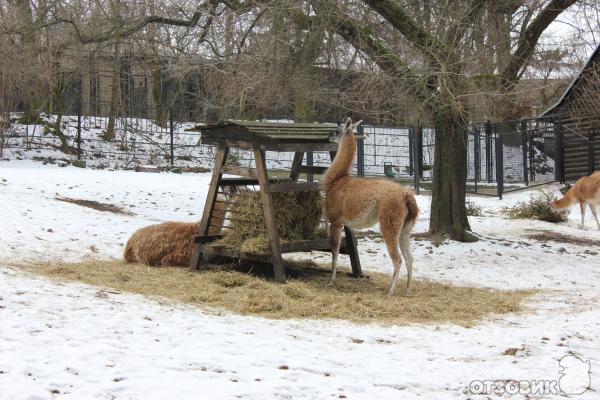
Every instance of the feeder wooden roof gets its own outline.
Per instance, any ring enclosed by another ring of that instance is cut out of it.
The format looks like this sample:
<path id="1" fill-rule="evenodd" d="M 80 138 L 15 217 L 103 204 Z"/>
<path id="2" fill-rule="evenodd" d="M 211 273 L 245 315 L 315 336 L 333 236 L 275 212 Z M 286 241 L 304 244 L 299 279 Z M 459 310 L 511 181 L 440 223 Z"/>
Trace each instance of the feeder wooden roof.
<path id="1" fill-rule="evenodd" d="M 255 148 L 260 147 L 268 150 L 285 151 L 305 150 L 306 151 L 317 150 L 329 151 L 338 149 L 334 140 L 339 131 L 339 126 L 332 124 L 300 123 L 283 123 L 248 121 L 229 120 L 196 128 L 202 132 L 202 143 L 215 145 L 226 144 L 233 147 L 248 148 Z"/>

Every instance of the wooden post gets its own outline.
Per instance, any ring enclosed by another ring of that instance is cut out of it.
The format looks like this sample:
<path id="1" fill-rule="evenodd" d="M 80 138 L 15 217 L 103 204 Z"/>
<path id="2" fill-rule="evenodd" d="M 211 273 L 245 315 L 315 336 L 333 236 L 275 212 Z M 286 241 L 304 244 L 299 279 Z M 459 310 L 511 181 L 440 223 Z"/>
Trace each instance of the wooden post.
<path id="1" fill-rule="evenodd" d="M 219 184 L 222 174 L 222 168 L 226 161 L 229 150 L 229 147 L 219 146 L 216 154 L 212 177 L 207 195 L 199 230 L 198 235 L 201 236 L 207 235 L 218 192 Z M 202 243 L 197 242 L 195 245 L 190 264 L 190 268 L 202 269 L 201 257 Z"/>
<path id="2" fill-rule="evenodd" d="M 295 153 L 294 158 L 292 164 L 290 175 L 290 177 L 293 181 L 297 181 L 299 177 L 299 169 L 302 164 L 302 161 L 304 156 L 304 152 L 298 152 L 300 151 L 296 152 Z"/>
<path id="3" fill-rule="evenodd" d="M 357 240 L 352 231 L 348 226 L 344 226 L 345 238 L 345 247 L 346 251 L 350 258 L 352 270 L 353 277 L 359 277 L 363 276 L 359 257 L 357 249 Z"/>
<path id="4" fill-rule="evenodd" d="M 270 243 L 271 257 L 276 281 L 281 282 L 285 282 L 285 272 L 282 258 L 279 238 L 272 198 L 272 195 L 269 190 L 269 180 L 266 166 L 265 151 L 261 149 L 255 149 L 254 152 L 258 178 L 260 187 L 265 221 Z"/>

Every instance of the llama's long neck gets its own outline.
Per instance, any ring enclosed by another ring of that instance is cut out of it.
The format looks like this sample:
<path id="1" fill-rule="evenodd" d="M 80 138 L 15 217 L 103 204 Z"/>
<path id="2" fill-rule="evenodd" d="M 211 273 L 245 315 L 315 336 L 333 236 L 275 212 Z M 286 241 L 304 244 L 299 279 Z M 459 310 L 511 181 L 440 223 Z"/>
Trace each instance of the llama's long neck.
<path id="1" fill-rule="evenodd" d="M 567 208 L 572 204 L 576 202 L 577 200 L 574 195 L 574 187 L 570 189 L 569 189 L 565 195 L 560 199 L 553 202 L 552 206 L 556 209 L 558 210 L 562 210 Z"/>
<path id="2" fill-rule="evenodd" d="M 337 181 L 341 178 L 349 175 L 349 171 L 351 167 L 356 149 L 356 140 L 353 133 L 344 133 L 340 141 L 336 156 L 327 171 L 324 177 L 323 184 L 325 191 L 329 191 Z"/>

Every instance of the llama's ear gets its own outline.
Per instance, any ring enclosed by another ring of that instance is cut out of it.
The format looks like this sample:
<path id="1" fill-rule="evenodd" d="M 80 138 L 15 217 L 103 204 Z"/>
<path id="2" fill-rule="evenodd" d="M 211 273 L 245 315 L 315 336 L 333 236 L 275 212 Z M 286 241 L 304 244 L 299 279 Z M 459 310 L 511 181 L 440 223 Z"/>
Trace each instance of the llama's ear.
<path id="1" fill-rule="evenodd" d="M 349 116 L 346 121 L 345 130 L 346 130 L 352 127 L 352 120 Z"/>

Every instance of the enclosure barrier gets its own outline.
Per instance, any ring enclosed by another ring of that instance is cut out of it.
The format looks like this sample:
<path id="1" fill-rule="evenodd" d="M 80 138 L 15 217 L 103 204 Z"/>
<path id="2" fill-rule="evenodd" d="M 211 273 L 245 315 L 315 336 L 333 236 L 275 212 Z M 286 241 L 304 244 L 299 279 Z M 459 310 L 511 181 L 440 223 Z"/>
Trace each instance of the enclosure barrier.
<path id="1" fill-rule="evenodd" d="M 15 125 L 2 136 L 3 150 L 30 151 L 49 158 L 86 161 L 91 167 L 130 168 L 138 164 L 150 164 L 172 170 L 185 169 L 212 168 L 215 154 L 215 147 L 202 144 L 200 132 L 189 130 L 196 124 L 180 120 L 187 112 L 173 108 L 150 111 L 146 108 L 137 111 L 130 107 L 117 114 L 114 118 L 85 115 L 82 109 L 99 111 L 98 115 L 110 115 L 109 104 L 95 104 L 94 107 L 78 105 L 75 116 L 47 117 L 35 124 Z M 467 193 L 501 197 L 504 193 L 556 181 L 561 182 L 575 180 L 578 176 L 591 173 L 596 169 L 600 146 L 595 125 L 586 134 L 575 133 L 561 124 L 541 119 L 526 119 L 499 123 L 482 122 L 470 125 L 467 134 Z M 360 176 L 387 176 L 413 187 L 417 193 L 430 188 L 435 147 L 434 129 L 421 126 L 387 126 L 364 123 L 357 129 L 357 152 L 353 172 Z M 267 164 L 270 169 L 290 169 L 293 159 L 293 154 L 267 152 Z M 303 162 L 305 166 L 324 167 L 330 164 L 329 152 L 308 152 L 304 156 Z M 232 149 L 231 157 L 242 167 L 254 167 L 252 152 Z M 311 182 L 315 179 L 315 174 L 309 171 L 304 178 Z M 65 143 L 52 131 L 58 128 L 62 132 Z M 153 119 L 130 116 L 150 114 L 157 117 Z"/>

